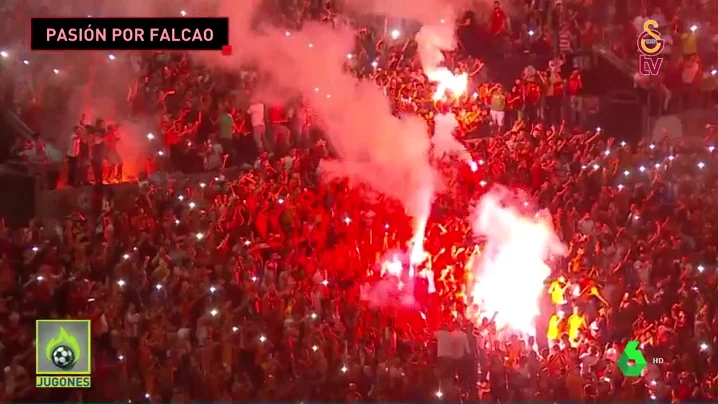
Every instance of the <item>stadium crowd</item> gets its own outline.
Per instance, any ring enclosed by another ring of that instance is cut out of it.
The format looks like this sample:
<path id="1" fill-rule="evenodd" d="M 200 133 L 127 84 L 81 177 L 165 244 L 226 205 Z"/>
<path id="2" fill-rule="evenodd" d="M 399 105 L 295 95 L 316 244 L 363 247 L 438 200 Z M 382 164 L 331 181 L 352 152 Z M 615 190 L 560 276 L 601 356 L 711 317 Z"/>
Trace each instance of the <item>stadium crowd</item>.
<path id="1" fill-rule="evenodd" d="M 162 147 L 152 164 L 186 171 L 219 170 L 216 180 L 206 183 L 178 182 L 166 188 L 144 180 L 132 206 L 115 206 L 109 191 L 90 215 L 72 214 L 57 226 L 36 222 L 23 229 L 0 228 L 0 284 L 2 401 L 310 401 L 662 401 L 695 402 L 718 400 L 716 290 L 718 282 L 713 204 L 718 196 L 714 155 L 715 129 L 708 127 L 704 137 L 629 144 L 596 130 L 581 129 L 582 112 L 574 97 L 581 70 L 561 69 L 559 57 L 548 70 L 530 68 L 506 91 L 486 80 L 482 62 L 462 51 L 449 56 L 449 66 L 472 75 L 472 89 L 452 104 L 434 100 L 407 41 L 382 49 L 392 39 L 389 33 L 370 47 L 358 47 L 346 67 L 382 86 L 398 112 L 409 110 L 427 117 L 453 109 L 477 169 L 435 156 L 449 187 L 438 195 L 428 225 L 426 247 L 435 276 L 436 292 L 423 311 L 369 306 L 361 293 L 378 277 L 380 256 L 391 249 L 405 249 L 412 236 L 411 222 L 398 202 L 383 198 L 366 199 L 369 190 L 339 181 L 326 182 L 317 171 L 320 161 L 331 156 L 331 149 L 312 120 L 311 107 L 297 100 L 289 106 L 264 106 L 247 94 L 254 80 L 263 79 L 252 72 L 211 72 L 184 55 L 153 54 L 142 61 L 149 83 L 130 97 L 130 111 L 155 110 L 162 118 Z M 569 256 L 553 262 L 535 338 L 503 333 L 489 320 L 477 324 L 464 315 L 473 309 L 466 301 L 467 262 L 476 257 L 477 244 L 465 219 L 472 203 L 497 184 L 530 193 L 527 209 L 548 209 Z M 34 363 L 34 320 L 38 318 L 84 318 L 93 320 L 93 389 L 42 392 L 31 386 Z M 89 181 L 79 167 L 90 166 L 99 177 L 103 162 L 92 159 L 92 141 L 105 142 L 110 128 L 100 121 L 78 125 L 70 148 L 71 184 Z M 627 340 L 639 340 L 647 358 L 663 358 L 663 364 L 650 364 L 639 379 L 624 378 L 615 363 Z M 487 27 L 509 36 L 506 16 L 496 10 Z M 536 9 L 536 21 L 562 13 L 554 7 Z M 250 163 L 238 178 L 230 177 L 224 166 Z M 319 8 L 315 16 L 335 21 L 331 8 Z M 602 1 L 592 1 L 593 18 L 603 10 Z M 547 47 L 560 49 L 560 41 L 548 40 Z M 83 136 L 90 154 L 81 157 Z M 186 77 L 201 77 L 188 89 Z"/>

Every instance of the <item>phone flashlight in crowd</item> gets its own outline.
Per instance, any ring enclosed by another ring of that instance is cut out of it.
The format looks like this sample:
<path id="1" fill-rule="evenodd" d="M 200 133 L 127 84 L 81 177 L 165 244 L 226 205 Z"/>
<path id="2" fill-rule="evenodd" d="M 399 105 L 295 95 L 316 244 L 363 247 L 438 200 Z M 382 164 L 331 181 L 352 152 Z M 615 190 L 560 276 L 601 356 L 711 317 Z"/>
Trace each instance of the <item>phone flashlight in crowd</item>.
<path id="1" fill-rule="evenodd" d="M 160 156 L 163 156 L 164 155 L 163 151 L 158 151 L 158 153 L 156 153 Z"/>
<path id="2" fill-rule="evenodd" d="M 346 373 L 348 370 L 348 369 L 345 364 L 340 370 L 342 373 Z"/>
<path id="3" fill-rule="evenodd" d="M 486 181 L 482 180 L 483 181 L 479 181 L 481 182 L 479 183 L 481 187 L 485 187 L 487 185 Z"/>
<path id="4" fill-rule="evenodd" d="M 59 74 L 60 72 L 60 70 L 56 68 L 54 70 L 53 68 L 53 73 L 55 74 Z"/>
<path id="5" fill-rule="evenodd" d="M 699 162 L 697 165 L 699 169 L 703 169 L 705 166 L 705 164 L 703 162 Z"/>
<path id="6" fill-rule="evenodd" d="M 179 225 L 180 224 L 180 220 L 178 219 L 176 219 L 175 222 L 176 225 Z"/>
<path id="7" fill-rule="evenodd" d="M 211 293 L 215 293 L 216 289 L 214 286 L 212 286 L 209 288 L 209 292 Z"/>
<path id="8" fill-rule="evenodd" d="M 331 94 L 327 94 L 326 97 L 328 99 L 332 98 L 331 97 Z"/>
<path id="9" fill-rule="evenodd" d="M 607 149 L 604 153 L 605 156 L 609 156 L 610 154 L 610 150 Z"/>
<path id="10" fill-rule="evenodd" d="M 317 318 L 317 314 L 315 313 L 311 313 L 310 317 L 312 318 L 310 319 L 315 319 Z"/>
<path id="11" fill-rule="evenodd" d="M 400 31 L 395 29 L 391 31 L 391 38 L 395 40 L 399 38 L 401 34 L 400 35 Z"/>
<path id="12" fill-rule="evenodd" d="M 144 397 L 149 399 L 151 397 L 149 393 L 147 393 L 144 395 L 146 396 Z"/>
<path id="13" fill-rule="evenodd" d="M 645 172 L 646 170 L 645 166 L 640 166 L 639 169 L 640 172 Z"/>
<path id="14" fill-rule="evenodd" d="M 251 241 L 247 240 L 244 242 L 245 247 L 246 246 L 250 246 L 251 245 Z"/>
<path id="15" fill-rule="evenodd" d="M 148 140 L 153 140 L 154 138 L 154 134 L 152 133 L 148 133 L 146 136 Z"/>
<path id="16" fill-rule="evenodd" d="M 0 56 L 2 56 L 4 58 L 8 58 L 9 56 L 8 52 L 4 51 L 0 51 Z"/>
<path id="17" fill-rule="evenodd" d="M 697 269 L 699 272 L 703 272 L 705 268 L 703 267 L 705 266 L 699 265 L 698 264 Z"/>
<path id="18" fill-rule="evenodd" d="M 668 157 L 669 161 L 673 161 L 675 157 L 673 155 L 669 155 Z"/>
<path id="19" fill-rule="evenodd" d="M 185 10 L 181 10 L 180 13 L 180 15 L 184 17 L 187 14 Z"/>
<path id="20" fill-rule="evenodd" d="M 279 200 L 278 198 L 278 203 L 280 204 L 284 204 L 284 200 L 285 199 L 281 198 Z"/>
<path id="21" fill-rule="evenodd" d="M 257 277 L 256 276 L 252 276 L 251 279 L 254 283 L 255 282 L 257 281 Z"/>
<path id="22" fill-rule="evenodd" d="M 661 168 L 661 164 L 660 163 L 656 163 L 655 165 L 654 163 L 654 168 L 657 169 Z"/>
<path id="23" fill-rule="evenodd" d="M 475 161 L 471 161 L 469 164 L 472 172 L 477 172 L 478 170 L 478 165 Z"/>
<path id="24" fill-rule="evenodd" d="M 437 398 L 442 398 L 443 396 L 443 392 L 442 394 L 441 390 L 437 390 L 437 392 L 435 394 Z"/>
<path id="25" fill-rule="evenodd" d="M 648 148 L 652 150 L 655 149 L 655 144 L 651 144 L 648 146 L 650 147 Z"/>
<path id="26" fill-rule="evenodd" d="M 656 386 L 657 384 L 656 380 L 651 380 L 650 385 L 652 386 Z"/>
<path id="27" fill-rule="evenodd" d="M 529 36 L 532 36 L 536 33 L 532 30 L 529 30 L 528 32 Z"/>
<path id="28" fill-rule="evenodd" d="M 354 56 L 350 53 L 348 54 L 347 55 L 347 59 L 351 60 L 353 57 Z"/>
<path id="29" fill-rule="evenodd" d="M 313 345 L 312 348 L 313 351 L 316 352 L 317 352 L 319 348 L 318 347 L 317 345 Z"/>
<path id="30" fill-rule="evenodd" d="M 627 143 L 625 141 L 621 141 L 620 144 L 622 147 L 625 147 Z"/>
<path id="31" fill-rule="evenodd" d="M 111 60 L 115 60 L 116 59 L 115 55 L 111 54 L 109 56 L 108 54 L 108 58 Z"/>
<path id="32" fill-rule="evenodd" d="M 698 29 L 698 26 L 694 24 L 694 26 L 693 24 L 690 28 L 690 29 L 693 33 L 694 32 Z"/>
<path id="33" fill-rule="evenodd" d="M 621 190 L 625 187 L 624 186 L 623 184 L 618 184 L 617 188 L 619 189 L 617 190 Z"/>
<path id="34" fill-rule="evenodd" d="M 238 331 L 238 327 L 234 326 L 232 328 L 232 332 L 236 332 Z"/>
<path id="35" fill-rule="evenodd" d="M 709 152 L 713 152 L 715 149 L 715 147 L 713 146 L 709 146 L 708 148 Z"/>
<path id="36" fill-rule="evenodd" d="M 608 377 L 604 377 L 603 380 L 608 383 L 612 382 L 610 381 L 612 380 Z"/>
<path id="37" fill-rule="evenodd" d="M 185 200 L 184 199 L 184 196 L 180 195 L 179 197 L 178 195 L 178 200 L 181 201 Z"/>
<path id="38" fill-rule="evenodd" d="M 387 224 L 385 224 L 384 228 L 388 230 L 390 226 L 389 226 L 388 222 Z"/>
<path id="39" fill-rule="evenodd" d="M 640 216 L 638 215 L 633 215 L 633 220 L 637 220 L 636 221 L 640 219 Z"/>
<path id="40" fill-rule="evenodd" d="M 712 74 L 710 75 L 714 75 L 718 74 L 718 69 L 712 69 L 710 73 Z"/>
<path id="41" fill-rule="evenodd" d="M 45 278 L 44 277 L 40 275 L 41 276 L 38 276 L 36 277 L 37 281 L 41 281 Z"/>
<path id="42" fill-rule="evenodd" d="M 346 224 L 350 224 L 351 222 L 351 218 L 347 217 L 344 220 L 344 221 Z"/>
<path id="43" fill-rule="evenodd" d="M 216 182 L 220 181 L 220 178 L 219 177 L 215 177 L 214 180 Z"/>
<path id="44" fill-rule="evenodd" d="M 39 251 L 39 248 L 37 246 L 33 246 L 35 247 L 32 247 L 32 251 L 35 252 Z"/>
<path id="45" fill-rule="evenodd" d="M 324 286 L 328 286 L 329 282 L 327 280 L 323 280 L 322 283 Z"/>
<path id="46" fill-rule="evenodd" d="M 377 68 L 378 67 L 378 63 L 377 61 L 373 61 L 371 64 L 373 68 Z"/>
<path id="47" fill-rule="evenodd" d="M 421 312 L 420 315 L 423 320 L 426 320 L 427 318 L 424 312 Z"/>
<path id="48" fill-rule="evenodd" d="M 446 23 L 445 22 L 445 19 L 441 19 L 440 22 L 442 24 Z"/>
<path id="49" fill-rule="evenodd" d="M 124 358 L 123 355 L 118 355 L 118 360 L 123 361 Z"/>
<path id="50" fill-rule="evenodd" d="M 162 285 L 160 284 L 156 284 L 155 287 L 157 290 L 161 290 L 162 289 Z"/>
<path id="51" fill-rule="evenodd" d="M 291 35 L 289 31 L 285 31 L 285 36 L 289 37 Z"/>
<path id="52" fill-rule="evenodd" d="M 602 128 L 601 127 L 597 127 L 596 130 L 596 132 L 601 132 Z"/>
<path id="53" fill-rule="evenodd" d="M 528 207 L 529 203 L 528 202 L 524 202 L 523 205 L 524 207 Z"/>
<path id="54" fill-rule="evenodd" d="M 194 209 L 196 206 L 196 204 L 194 202 L 190 202 L 188 205 L 190 209 Z"/>
<path id="55" fill-rule="evenodd" d="M 313 48 L 314 44 L 313 46 L 313 43 L 309 43 L 308 46 L 309 48 Z"/>
<path id="56" fill-rule="evenodd" d="M 212 309 L 210 312 L 210 314 L 214 317 L 216 317 L 218 313 L 219 312 L 215 309 Z"/>
<path id="57" fill-rule="evenodd" d="M 89 298 L 88 297 L 87 302 L 94 302 L 95 300 L 95 298 Z"/>
<path id="58" fill-rule="evenodd" d="M 700 346 L 700 351 L 704 351 L 708 350 L 709 346 L 705 343 L 701 343 Z"/>
<path id="59" fill-rule="evenodd" d="M 266 337 L 263 335 L 262 334 L 259 338 L 259 340 L 262 344 L 263 343 L 266 341 Z"/>
<path id="60" fill-rule="evenodd" d="M 204 238 L 204 234 L 202 233 L 197 233 L 196 236 L 197 240 L 202 240 Z"/>
<path id="61" fill-rule="evenodd" d="M 626 170 L 623 172 L 624 176 L 628 176 L 630 175 L 630 171 L 628 170 Z"/>
<path id="62" fill-rule="evenodd" d="M 122 287 L 127 283 L 123 280 L 121 279 L 117 281 L 117 284 L 121 287 Z"/>
<path id="63" fill-rule="evenodd" d="M 27 60 L 23 60 L 23 64 L 25 65 L 29 65 L 30 62 Z"/>
<path id="64" fill-rule="evenodd" d="M 592 167 L 595 171 L 596 170 L 600 168 L 600 166 L 599 165 L 594 163 Z"/>
<path id="65" fill-rule="evenodd" d="M 654 394 L 651 394 L 650 397 L 652 400 L 656 400 L 657 398 L 658 397 Z"/>
<path id="66" fill-rule="evenodd" d="M 206 187 L 206 183 L 203 183 L 203 182 L 199 184 L 200 188 L 204 188 Z"/>
<path id="67" fill-rule="evenodd" d="M 317 92 L 319 92 L 321 90 L 317 87 L 315 87 L 314 91 Z"/>

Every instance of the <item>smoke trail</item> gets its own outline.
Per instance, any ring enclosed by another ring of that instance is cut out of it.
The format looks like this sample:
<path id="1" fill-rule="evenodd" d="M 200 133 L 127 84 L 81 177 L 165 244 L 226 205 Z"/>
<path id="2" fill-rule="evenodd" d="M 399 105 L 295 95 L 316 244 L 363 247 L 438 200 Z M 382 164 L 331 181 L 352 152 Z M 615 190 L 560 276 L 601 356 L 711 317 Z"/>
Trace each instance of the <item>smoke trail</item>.
<path id="1" fill-rule="evenodd" d="M 489 316 L 497 313 L 497 324 L 510 330 L 519 331 L 531 334 L 535 333 L 534 319 L 539 314 L 538 307 L 540 295 L 542 294 L 545 280 L 550 274 L 551 270 L 547 263 L 550 257 L 566 255 L 566 249 L 554 232 L 551 219 L 546 212 L 537 214 L 524 204 L 528 196 L 520 193 L 513 193 L 501 186 L 496 186 L 482 197 L 475 209 L 473 220 L 473 229 L 475 236 L 486 238 L 486 244 L 481 256 L 474 265 L 475 281 L 472 290 L 473 302 L 479 305 L 482 312 Z"/>
<path id="2" fill-rule="evenodd" d="M 446 113 L 440 114 L 434 116 L 434 135 L 432 138 L 432 143 L 434 146 L 434 155 L 440 158 L 445 155 L 458 157 L 471 166 L 473 162 L 470 153 L 466 150 L 465 146 L 454 137 L 453 133 L 458 126 L 458 122 L 454 113 Z"/>

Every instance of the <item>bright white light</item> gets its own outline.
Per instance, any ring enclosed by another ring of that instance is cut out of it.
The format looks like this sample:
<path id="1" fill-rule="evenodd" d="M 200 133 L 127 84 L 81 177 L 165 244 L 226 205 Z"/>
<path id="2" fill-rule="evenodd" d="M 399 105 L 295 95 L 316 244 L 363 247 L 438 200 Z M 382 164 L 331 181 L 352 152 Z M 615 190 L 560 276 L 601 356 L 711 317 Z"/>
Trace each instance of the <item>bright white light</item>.
<path id="1" fill-rule="evenodd" d="M 650 144 L 649 147 L 652 151 L 655 147 L 655 145 L 654 144 Z"/>
<path id="2" fill-rule="evenodd" d="M 260 342 L 264 343 L 266 341 L 266 337 L 263 335 L 262 334 L 259 338 Z"/>
<path id="3" fill-rule="evenodd" d="M 210 313 L 213 317 L 217 315 L 218 313 L 219 312 L 215 309 L 212 309 L 210 312 Z"/>
<path id="4" fill-rule="evenodd" d="M 123 260 L 124 259 L 126 260 L 130 258 L 130 255 L 128 254 L 124 254 L 123 256 Z"/>
<path id="5" fill-rule="evenodd" d="M 443 397 L 443 393 L 439 390 L 435 393 L 436 397 L 440 398 Z"/>
<path id="6" fill-rule="evenodd" d="M 160 156 L 163 156 L 164 155 L 163 151 L 158 151 L 158 153 L 156 153 Z"/>
<path id="7" fill-rule="evenodd" d="M 289 37 L 291 35 L 289 31 L 285 31 L 285 36 Z"/>
<path id="8" fill-rule="evenodd" d="M 203 183 L 203 182 L 199 184 L 200 188 L 204 188 L 206 187 L 206 183 Z"/>
<path id="9" fill-rule="evenodd" d="M 118 358 L 118 360 L 123 361 L 124 358 L 123 355 L 119 355 Z"/>
<path id="10" fill-rule="evenodd" d="M 705 166 L 705 164 L 703 162 L 699 162 L 697 165 L 699 169 L 703 169 Z"/>
<path id="11" fill-rule="evenodd" d="M 45 278 L 42 276 L 38 276 L 35 278 L 39 281 L 41 281 Z"/>
<path id="12" fill-rule="evenodd" d="M 697 268 L 697 269 L 699 272 L 703 272 L 705 270 L 704 266 L 700 265 Z"/>
<path id="13" fill-rule="evenodd" d="M 620 184 L 617 186 L 619 190 L 622 190 L 624 187 L 624 185 L 622 184 Z"/>
<path id="14" fill-rule="evenodd" d="M 692 25 L 690 28 L 692 32 L 695 32 L 698 28 L 698 26 L 696 25 Z"/>
<path id="15" fill-rule="evenodd" d="M 324 286 L 328 286 L 328 282 L 327 280 L 323 280 L 322 283 Z"/>
<path id="16" fill-rule="evenodd" d="M 188 205 L 190 209 L 194 209 L 196 206 L 196 204 L 194 202 L 190 202 Z"/>
<path id="17" fill-rule="evenodd" d="M 213 286 L 212 285 L 209 289 L 210 293 L 214 293 L 216 290 L 217 289 Z"/>
<path id="18" fill-rule="evenodd" d="M 251 245 L 251 241 L 248 240 L 244 242 L 244 245 L 247 246 Z"/>
<path id="19" fill-rule="evenodd" d="M 478 165 L 475 161 L 471 161 L 469 164 L 472 172 L 477 172 L 478 170 Z"/>
<path id="20" fill-rule="evenodd" d="M 321 90 L 317 87 L 315 87 L 314 91 L 317 92 L 319 92 Z"/>
<path id="21" fill-rule="evenodd" d="M 342 373 L 346 373 L 348 370 L 348 369 L 345 365 L 340 369 Z"/>
<path id="22" fill-rule="evenodd" d="M 146 136 L 148 140 L 153 140 L 154 138 L 154 137 L 153 133 L 148 133 Z"/>
<path id="23" fill-rule="evenodd" d="M 0 51 L 0 56 L 4 57 L 2 58 L 6 58 L 10 55 L 5 51 Z"/>
<path id="24" fill-rule="evenodd" d="M 715 149 L 715 147 L 713 146 L 709 146 L 708 148 L 709 152 L 713 152 Z"/>
<path id="25" fill-rule="evenodd" d="M 30 62 L 27 60 L 23 60 L 23 64 L 28 65 L 29 65 Z"/>
<path id="26" fill-rule="evenodd" d="M 178 200 L 181 201 L 185 200 L 184 199 L 184 196 L 180 195 L 179 197 L 178 195 Z"/>
<path id="27" fill-rule="evenodd" d="M 718 70 L 717 69 L 713 69 L 712 71 L 711 69 L 711 75 L 714 75 L 718 74 Z"/>
<path id="28" fill-rule="evenodd" d="M 176 219 L 175 222 L 176 225 L 179 225 L 180 224 L 180 220 L 178 219 Z"/>
<path id="29" fill-rule="evenodd" d="M 332 98 L 331 97 L 331 94 L 327 94 L 326 97 L 328 99 Z"/>
<path id="30" fill-rule="evenodd" d="M 593 166 L 592 166 L 594 170 L 597 170 L 600 166 L 597 164 L 593 164 Z"/>
<path id="31" fill-rule="evenodd" d="M 161 290 L 163 286 L 160 284 L 156 284 L 155 287 L 157 290 Z"/>
<path id="32" fill-rule="evenodd" d="M 108 58 L 111 60 L 115 60 L 116 59 L 115 55 L 111 54 L 109 56 L 108 54 Z"/>
<path id="33" fill-rule="evenodd" d="M 391 31 L 391 38 L 395 40 L 399 38 L 401 34 L 400 31 L 395 29 Z"/>
<path id="34" fill-rule="evenodd" d="M 202 233 L 197 233 L 196 235 L 196 239 L 198 240 L 202 240 L 204 238 L 204 234 Z"/>
<path id="35" fill-rule="evenodd" d="M 661 165 L 660 163 L 656 163 L 655 165 L 654 163 L 654 168 L 658 169 L 662 166 Z"/>
<path id="36" fill-rule="evenodd" d="M 669 155 L 668 157 L 669 161 L 673 161 L 675 157 L 673 155 Z"/>
<path id="37" fill-rule="evenodd" d="M 317 318 L 317 314 L 315 313 L 311 313 L 310 317 L 313 319 L 316 319 Z"/>
<path id="38" fill-rule="evenodd" d="M 232 330 L 233 332 L 237 332 L 238 331 L 238 327 L 234 326 L 233 325 Z"/>
<path id="39" fill-rule="evenodd" d="M 351 218 L 347 217 L 344 220 L 344 221 L 346 224 L 350 224 L 351 222 Z"/>
<path id="40" fill-rule="evenodd" d="M 531 37 L 532 36 L 536 33 L 532 30 L 529 30 L 528 33 Z"/>
<path id="41" fill-rule="evenodd" d="M 278 201 L 279 204 L 284 204 L 284 202 L 285 202 L 283 198 L 280 198 Z"/>
<path id="42" fill-rule="evenodd" d="M 549 257 L 565 255 L 566 249 L 555 234 L 550 217 L 534 213 L 524 214 L 522 209 L 509 202 L 516 199 L 513 191 L 500 187 L 494 187 L 489 193 L 483 196 L 476 207 L 472 221 L 474 234 L 487 240 L 485 249 L 492 254 L 482 254 L 481 258 L 474 261 L 472 271 L 477 275 L 471 288 L 474 299 L 473 303 L 482 308 L 479 317 L 496 315 L 497 327 L 506 327 L 510 330 L 522 332 L 535 332 L 534 320 L 539 312 L 539 299 L 543 292 L 545 279 L 550 275 L 551 269 L 546 263 Z M 513 293 L 505 293 L 510 288 Z"/>
<path id="43" fill-rule="evenodd" d="M 34 246 L 33 248 L 32 246 L 32 251 L 34 252 L 38 252 L 39 250 L 40 249 L 36 246 Z"/>
<path id="44" fill-rule="evenodd" d="M 626 142 L 625 141 L 621 141 L 620 145 L 623 147 L 627 146 L 626 145 Z"/>
<path id="45" fill-rule="evenodd" d="M 313 48 L 314 44 L 313 46 L 313 43 L 309 43 L 308 46 L 309 48 Z"/>
<path id="46" fill-rule="evenodd" d="M 709 346 L 705 343 L 701 343 L 700 345 L 700 349 L 701 351 L 705 351 L 708 350 Z"/>
<path id="47" fill-rule="evenodd" d="M 317 345 L 313 345 L 312 348 L 313 351 L 316 352 L 317 352 L 319 348 L 318 347 Z"/>
<path id="48" fill-rule="evenodd" d="M 117 281 L 117 284 L 121 287 L 122 287 L 127 283 L 123 280 L 121 279 Z"/>
<path id="49" fill-rule="evenodd" d="M 55 74 L 59 74 L 60 72 L 60 70 L 59 70 L 55 68 L 54 70 L 53 68 L 53 73 Z"/>
<path id="50" fill-rule="evenodd" d="M 256 276 L 252 276 L 251 279 L 254 283 L 255 282 L 257 281 L 257 277 Z"/>
<path id="51" fill-rule="evenodd" d="M 185 10 L 181 10 L 180 13 L 180 15 L 184 17 L 187 14 Z"/>
<path id="52" fill-rule="evenodd" d="M 605 156 L 609 156 L 610 154 L 610 150 L 606 150 L 604 153 Z"/>
<path id="53" fill-rule="evenodd" d="M 440 22 L 440 23 L 444 24 L 445 23 L 445 19 L 441 19 Z"/>
<path id="54" fill-rule="evenodd" d="M 639 220 L 640 218 L 640 216 L 638 215 L 633 215 L 633 219 L 635 220 Z"/>
<path id="55" fill-rule="evenodd" d="M 376 61 L 374 61 L 370 64 L 375 68 L 377 68 L 378 64 L 378 62 Z"/>
<path id="56" fill-rule="evenodd" d="M 645 172 L 646 168 L 644 166 L 640 166 L 639 169 L 640 172 Z"/>
<path id="57" fill-rule="evenodd" d="M 347 55 L 347 59 L 351 60 L 353 57 L 354 56 L 350 53 L 348 54 Z"/>
<path id="58" fill-rule="evenodd" d="M 390 225 L 389 227 L 389 224 L 385 224 L 384 228 L 387 229 L 389 229 Z"/>

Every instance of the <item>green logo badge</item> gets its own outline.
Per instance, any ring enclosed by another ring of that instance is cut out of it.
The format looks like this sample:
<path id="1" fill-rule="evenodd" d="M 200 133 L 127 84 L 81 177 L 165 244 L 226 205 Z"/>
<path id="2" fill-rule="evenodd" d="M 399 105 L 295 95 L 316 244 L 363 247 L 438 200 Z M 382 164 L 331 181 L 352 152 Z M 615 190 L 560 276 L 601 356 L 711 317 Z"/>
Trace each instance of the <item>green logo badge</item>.
<path id="1" fill-rule="evenodd" d="M 617 364 L 623 375 L 627 377 L 639 377 L 647 364 L 642 352 L 638 350 L 639 342 L 634 340 L 633 341 L 629 341 L 626 347 L 618 359 Z M 629 362 L 633 360 L 633 363 Z"/>
<path id="2" fill-rule="evenodd" d="M 91 325 L 89 320 L 36 320 L 36 362 L 38 375 L 60 374 L 67 375 L 89 375 L 91 371 Z"/>

